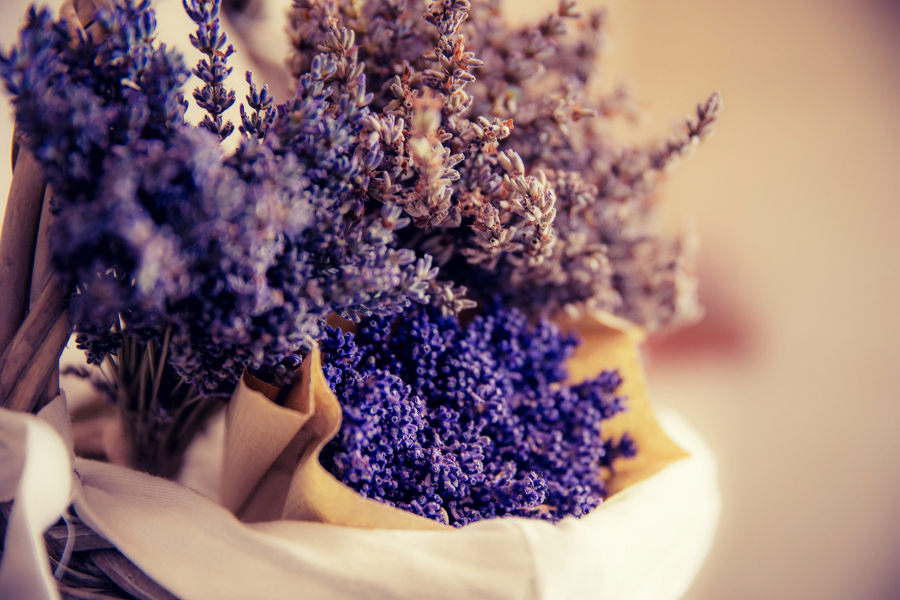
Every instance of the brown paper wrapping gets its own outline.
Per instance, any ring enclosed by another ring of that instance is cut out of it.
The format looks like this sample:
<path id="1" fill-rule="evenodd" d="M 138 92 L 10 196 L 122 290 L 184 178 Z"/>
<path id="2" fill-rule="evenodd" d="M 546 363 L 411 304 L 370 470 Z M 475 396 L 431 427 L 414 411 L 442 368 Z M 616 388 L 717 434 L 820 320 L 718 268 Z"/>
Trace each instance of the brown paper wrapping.
<path id="1" fill-rule="evenodd" d="M 286 393 L 283 405 L 275 404 L 280 390 L 245 374 L 226 410 L 226 432 L 221 496 L 223 505 L 247 523 L 285 519 L 312 521 L 359 528 L 406 529 L 441 529 L 446 527 L 437 522 L 363 497 L 337 480 L 319 464 L 319 454 L 324 445 L 338 432 L 341 421 L 341 409 L 322 372 L 320 352 L 314 351 L 302 364 L 298 379 Z M 641 333 L 625 322 L 606 315 L 598 315 L 576 321 L 561 322 L 563 329 L 577 329 L 584 340 L 569 363 L 571 384 L 598 375 L 603 369 L 618 369 L 624 380 L 619 392 L 628 397 L 628 410 L 604 423 L 603 436 L 617 438 L 627 431 L 638 444 L 638 456 L 618 461 L 607 482 L 610 494 L 615 494 L 655 474 L 673 461 L 686 457 L 686 453 L 667 437 L 657 422 L 648 398 L 638 350 Z"/>
<path id="2" fill-rule="evenodd" d="M 324 445 L 337 433 L 341 423 L 341 408 L 322 374 L 320 353 L 316 350 L 305 359 L 300 369 L 298 380 L 287 392 L 283 407 L 274 402 L 279 390 L 247 375 L 243 377 L 226 410 L 226 431 L 221 494 L 222 504 L 248 523 L 281 519 L 306 520 L 362 528 L 413 529 L 444 529 L 439 523 L 361 496 L 338 481 L 319 464 L 319 454 Z"/>
<path id="3" fill-rule="evenodd" d="M 569 383 L 578 383 L 595 376 L 606 369 L 617 369 L 624 380 L 617 393 L 627 397 L 627 410 L 603 422 L 603 437 L 618 438 L 626 432 L 636 441 L 638 452 L 635 457 L 616 461 L 613 472 L 607 482 L 607 490 L 611 496 L 655 474 L 673 462 L 688 457 L 687 453 L 673 442 L 663 431 L 656 418 L 649 398 L 638 347 L 644 336 L 642 331 L 626 321 L 605 313 L 599 313 L 573 321 L 560 320 L 559 324 L 565 330 L 576 330 L 583 340 L 569 362 Z"/>

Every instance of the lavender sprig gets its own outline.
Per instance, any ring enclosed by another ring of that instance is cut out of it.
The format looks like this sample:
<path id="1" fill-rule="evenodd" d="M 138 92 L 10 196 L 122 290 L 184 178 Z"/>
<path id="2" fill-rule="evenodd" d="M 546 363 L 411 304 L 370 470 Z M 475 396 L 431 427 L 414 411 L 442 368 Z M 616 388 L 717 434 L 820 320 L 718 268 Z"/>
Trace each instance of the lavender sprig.
<path id="1" fill-rule="evenodd" d="M 715 94 L 665 143 L 623 148 L 606 135 L 607 119 L 630 112 L 631 98 L 622 90 L 598 99 L 585 93 L 603 48 L 603 13 L 579 16 L 569 0 L 535 26 L 512 27 L 501 18 L 499 0 L 440 0 L 423 7 L 417 0 L 296 0 L 291 15 L 296 94 L 280 106 L 248 75 L 237 149 L 227 156 L 220 144 L 235 128 L 222 117 L 236 97 L 225 85 L 233 50 L 220 26 L 218 0 L 183 0 L 197 28 L 190 41 L 204 56 L 193 70 L 203 83 L 192 96 L 206 114 L 198 128 L 185 123 L 182 86 L 188 74 L 180 56 L 156 41 L 150 0 L 125 0 L 114 10 L 97 16 L 106 40 L 76 37 L 45 11 L 31 11 L 18 45 L 0 58 L 0 73 L 14 97 L 18 122 L 54 190 L 53 262 L 73 294 L 69 310 L 90 361 L 112 363 L 131 355 L 162 373 L 176 403 L 146 422 L 170 425 L 195 398 L 228 394 L 245 370 L 284 384 L 299 354 L 322 343 L 327 377 L 344 404 L 345 427 L 323 456 L 332 472 L 363 493 L 456 526 L 490 516 L 531 515 L 553 520 L 590 511 L 605 494 L 599 471 L 635 451 L 630 439 L 603 441 L 597 424 L 622 409 L 618 376 L 610 371 L 580 386 L 564 386 L 565 363 L 575 342 L 538 317 L 583 308 L 609 310 L 652 329 L 687 321 L 698 314 L 689 240 L 664 239 L 650 227 L 658 179 L 711 132 L 722 100 Z M 362 324 L 355 338 L 325 327 L 333 312 Z M 487 308 L 466 330 L 456 314 L 475 305 L 466 289 Z M 131 373 L 121 384 L 148 381 Z"/>
<path id="2" fill-rule="evenodd" d="M 247 136 L 263 139 L 275 117 L 274 99 L 269 94 L 267 85 L 263 85 L 262 90 L 257 90 L 252 78 L 252 73 L 248 71 L 245 76 L 249 87 L 249 93 L 246 97 L 247 104 L 253 112 L 248 114 L 245 109 L 243 103 L 240 107 L 241 123 L 239 128 L 241 133 Z"/>
<path id="3" fill-rule="evenodd" d="M 220 28 L 219 16 L 220 0 L 183 0 L 183 6 L 188 16 L 198 27 L 195 33 L 190 35 L 191 44 L 207 57 L 200 60 L 192 72 L 205 83 L 194 90 L 193 96 L 198 105 L 207 112 L 200 124 L 223 140 L 233 132 L 235 126 L 230 122 L 223 122 L 222 114 L 235 103 L 235 92 L 226 88 L 224 83 L 232 71 L 227 65 L 227 60 L 235 51 L 232 45 L 227 45 L 227 36 Z"/>
<path id="4" fill-rule="evenodd" d="M 155 17 L 148 0 L 126 1 L 112 13 L 100 12 L 97 17 L 100 28 L 109 33 L 100 45 L 91 39 L 73 40 L 66 24 L 53 18 L 47 9 L 30 8 L 20 36 L 20 42 L 7 53 L 0 52 L 0 71 L 16 111 L 17 122 L 57 193 L 74 204 L 87 202 L 97 194 L 98 174 L 103 172 L 103 162 L 113 147 L 129 145 L 139 139 L 164 139 L 182 124 L 185 106 L 181 86 L 188 76 L 180 55 L 154 40 Z M 65 276 L 68 267 L 60 263 L 60 270 Z"/>

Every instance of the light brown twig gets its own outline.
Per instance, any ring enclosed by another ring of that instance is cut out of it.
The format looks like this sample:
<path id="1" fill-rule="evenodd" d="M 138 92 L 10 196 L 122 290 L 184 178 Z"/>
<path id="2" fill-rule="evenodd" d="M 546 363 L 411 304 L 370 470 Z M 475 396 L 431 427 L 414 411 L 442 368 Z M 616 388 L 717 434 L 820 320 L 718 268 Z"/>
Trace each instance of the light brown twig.
<path id="1" fill-rule="evenodd" d="M 0 353 L 6 350 L 23 320 L 28 308 L 35 247 L 45 189 L 45 181 L 40 166 L 32 154 L 23 147 L 17 153 L 0 239 Z"/>
<path id="2" fill-rule="evenodd" d="M 64 308 L 64 292 L 58 277 L 52 273 L 47 279 L 42 293 L 16 333 L 12 341 L 0 357 L 0 406 L 19 411 L 30 411 L 34 409 L 42 392 L 46 390 L 46 383 L 51 374 L 58 366 L 58 359 L 71 333 L 71 326 Z"/>

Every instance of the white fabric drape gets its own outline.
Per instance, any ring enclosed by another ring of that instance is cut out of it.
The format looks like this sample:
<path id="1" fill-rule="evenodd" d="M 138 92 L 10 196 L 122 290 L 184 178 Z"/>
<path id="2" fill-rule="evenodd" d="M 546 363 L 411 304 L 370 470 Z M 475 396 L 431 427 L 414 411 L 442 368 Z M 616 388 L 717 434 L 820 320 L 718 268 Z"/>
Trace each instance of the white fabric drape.
<path id="1" fill-rule="evenodd" d="M 659 411 L 660 420 L 670 437 L 692 455 L 619 494 L 582 520 L 568 518 L 557 524 L 515 518 L 484 521 L 453 531 L 360 530 L 312 523 L 279 521 L 248 526 L 204 496 L 180 484 L 104 463 L 74 458 L 75 478 L 66 439 L 65 400 L 60 396 L 37 417 L 0 410 L 0 497 L 15 498 L 0 573 L 0 598 L 57 598 L 40 534 L 59 517 L 73 495 L 77 515 L 151 577 L 183 600 L 332 598 L 337 599 L 537 599 L 674 600 L 685 593 L 708 552 L 720 512 L 715 459 L 701 438 L 673 411 Z"/>
<path id="2" fill-rule="evenodd" d="M 71 463 L 71 440 L 60 434 L 47 420 L 16 412 L 0 409 L 0 501 L 15 500 L 8 520 L 2 562 L 0 566 L 0 598 L 19 599 L 52 599 L 60 598 L 50 570 L 43 534 L 46 529 L 55 524 L 69 504 L 73 486 L 73 475 Z M 58 398 L 43 414 L 51 420 L 58 419 L 61 410 L 64 423 L 68 423 L 64 399 Z"/>

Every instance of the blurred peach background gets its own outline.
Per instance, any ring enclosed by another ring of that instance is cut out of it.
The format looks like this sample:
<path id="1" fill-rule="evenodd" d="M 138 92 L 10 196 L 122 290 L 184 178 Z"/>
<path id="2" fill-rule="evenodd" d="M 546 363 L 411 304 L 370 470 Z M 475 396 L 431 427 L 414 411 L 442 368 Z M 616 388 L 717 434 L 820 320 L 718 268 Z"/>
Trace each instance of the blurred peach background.
<path id="1" fill-rule="evenodd" d="M 647 356 L 655 400 L 679 409 L 703 434 L 719 455 L 725 509 L 713 552 L 687 598 L 691 600 L 794 598 L 875 600 L 900 598 L 900 269 L 900 5 L 883 0 L 754 0 L 670 2 L 659 0 L 607 0 L 611 17 L 610 44 L 602 78 L 609 84 L 627 79 L 653 118 L 628 135 L 643 139 L 661 135 L 716 88 L 726 102 L 717 135 L 676 171 L 665 185 L 665 223 L 674 227 L 690 216 L 703 238 L 701 295 L 710 310 L 705 324 L 654 343 Z M 10 43 L 26 2 L 4 0 L 0 9 L 0 44 Z M 553 8 L 555 1 L 515 2 L 517 17 L 531 18 Z M 8 187 L 8 147 L 0 142 L 0 190 Z M 9 119 L 0 119 L 0 141 L 11 135 Z"/>
<path id="2" fill-rule="evenodd" d="M 710 319 L 731 333 L 707 331 L 708 349 L 685 343 L 686 356 L 677 358 L 675 339 L 650 365 L 649 379 L 657 400 L 678 408 L 702 431 L 719 456 L 725 510 L 712 554 L 687 599 L 900 599 L 900 436 L 900 268 L 900 34 L 900 5 L 886 2 L 741 0 L 726 3 L 707 0 L 679 3 L 656 0 L 609 1 L 613 27 L 608 69 L 628 77 L 654 117 L 658 132 L 713 89 L 721 90 L 726 104 L 715 137 L 670 177 L 665 189 L 669 220 L 691 215 L 703 237 L 702 272 Z"/>

